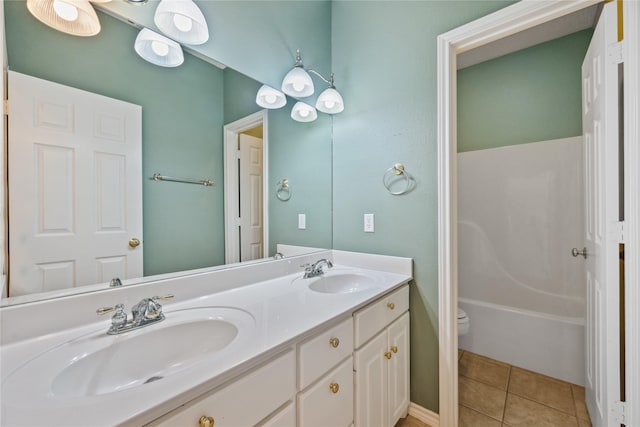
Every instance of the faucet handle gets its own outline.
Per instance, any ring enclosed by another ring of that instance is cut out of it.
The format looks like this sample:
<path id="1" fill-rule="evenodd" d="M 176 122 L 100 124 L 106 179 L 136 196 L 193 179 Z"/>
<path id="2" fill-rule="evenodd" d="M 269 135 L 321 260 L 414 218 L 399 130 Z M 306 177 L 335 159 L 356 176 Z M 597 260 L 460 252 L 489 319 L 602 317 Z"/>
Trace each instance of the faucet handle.
<path id="1" fill-rule="evenodd" d="M 151 299 L 155 302 L 157 303 L 160 300 L 167 300 L 175 298 L 173 294 L 165 294 L 167 295 L 159 296 L 153 296 Z"/>
<path id="2" fill-rule="evenodd" d="M 120 303 L 112 307 L 103 307 L 96 310 L 97 315 L 103 315 L 115 311 L 115 313 L 112 317 L 112 322 L 111 327 L 108 331 L 117 331 L 121 328 L 126 325 L 127 321 L 127 315 L 124 311 L 124 304 Z"/>
<path id="3" fill-rule="evenodd" d="M 116 315 L 122 312 L 124 312 L 124 304 L 119 303 L 121 304 L 116 304 L 115 306 L 109 307 L 102 307 L 97 309 L 96 312 L 99 315 L 103 315 L 111 312 L 116 311 Z"/>

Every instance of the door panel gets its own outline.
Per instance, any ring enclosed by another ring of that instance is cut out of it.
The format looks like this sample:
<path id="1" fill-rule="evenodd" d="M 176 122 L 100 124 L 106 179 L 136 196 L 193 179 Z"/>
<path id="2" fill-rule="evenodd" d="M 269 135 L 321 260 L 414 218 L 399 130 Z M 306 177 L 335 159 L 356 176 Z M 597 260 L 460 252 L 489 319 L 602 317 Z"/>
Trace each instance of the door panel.
<path id="1" fill-rule="evenodd" d="M 240 223 L 241 245 L 241 261 L 257 259 L 264 257 L 263 252 L 263 155 L 262 139 L 240 133 L 239 139 L 240 151 Z"/>
<path id="2" fill-rule="evenodd" d="M 587 249 L 586 270 L 587 317 L 585 330 L 586 336 L 586 369 L 585 382 L 587 406 L 594 426 L 615 425 L 612 406 L 619 398 L 619 337 L 618 314 L 619 307 L 618 228 L 618 120 L 617 60 L 615 56 L 617 20 L 615 2 L 605 4 L 582 66 L 583 108 L 583 132 L 585 140 L 585 245 Z"/>
<path id="3" fill-rule="evenodd" d="M 143 276 L 143 247 L 130 248 L 128 242 L 133 237 L 142 239 L 141 107 L 135 105 L 14 72 L 9 72 L 9 96 L 11 107 L 9 118 L 9 191 L 10 296 L 108 282 L 112 277 L 129 278 Z"/>

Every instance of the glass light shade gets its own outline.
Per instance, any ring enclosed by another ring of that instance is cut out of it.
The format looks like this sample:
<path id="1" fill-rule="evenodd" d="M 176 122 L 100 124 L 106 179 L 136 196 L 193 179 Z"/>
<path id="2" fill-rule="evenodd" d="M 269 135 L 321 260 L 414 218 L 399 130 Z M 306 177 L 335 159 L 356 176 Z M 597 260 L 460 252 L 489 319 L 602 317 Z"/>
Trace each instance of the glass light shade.
<path id="1" fill-rule="evenodd" d="M 310 76 L 302 67 L 296 66 L 284 77 L 281 89 L 284 93 L 293 97 L 306 97 L 311 96 L 314 92 L 314 85 Z"/>
<path id="2" fill-rule="evenodd" d="M 263 85 L 259 90 L 256 97 L 256 103 L 263 108 L 274 109 L 280 108 L 286 105 L 286 96 L 281 92 L 267 85 Z"/>
<path id="3" fill-rule="evenodd" d="M 209 38 L 208 25 L 202 12 L 196 4 L 191 0 L 161 0 L 156 9 L 154 17 L 154 21 L 157 26 L 164 34 L 180 43 L 195 45 L 199 45 L 205 43 Z"/>
<path id="4" fill-rule="evenodd" d="M 34 17 L 46 25 L 59 31 L 69 34 L 79 36 L 92 36 L 98 34 L 101 28 L 97 14 L 91 5 L 87 0 L 27 0 L 27 8 Z"/>
<path id="5" fill-rule="evenodd" d="M 184 58 L 181 46 L 178 43 L 147 28 L 143 28 L 139 33 L 134 44 L 135 51 L 144 59 L 149 62 L 156 65 L 166 67 L 176 67 L 180 65 L 184 62 Z"/>
<path id="6" fill-rule="evenodd" d="M 317 112 L 315 108 L 303 102 L 297 102 L 292 109 L 291 114 L 291 118 L 299 122 L 310 122 L 316 120 L 317 116 Z"/>
<path id="7" fill-rule="evenodd" d="M 344 109 L 344 103 L 342 98 L 338 91 L 334 87 L 329 87 L 324 91 L 320 94 L 316 102 L 316 107 L 319 111 L 330 114 L 336 114 L 342 112 Z"/>

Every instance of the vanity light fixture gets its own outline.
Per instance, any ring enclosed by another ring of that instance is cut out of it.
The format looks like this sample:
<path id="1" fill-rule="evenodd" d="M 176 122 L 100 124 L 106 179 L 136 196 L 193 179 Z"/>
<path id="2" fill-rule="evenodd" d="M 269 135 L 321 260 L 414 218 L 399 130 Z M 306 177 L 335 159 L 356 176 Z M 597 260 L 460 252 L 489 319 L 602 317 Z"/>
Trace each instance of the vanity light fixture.
<path id="1" fill-rule="evenodd" d="M 286 74 L 283 80 L 281 88 L 284 93 L 290 96 L 295 97 L 302 98 L 310 96 L 314 93 L 314 85 L 311 77 L 304 68 L 299 48 L 296 52 L 296 62 L 294 68 Z"/>
<path id="2" fill-rule="evenodd" d="M 176 42 L 147 28 L 143 28 L 139 33 L 135 41 L 134 47 L 139 56 L 151 63 L 159 66 L 168 67 L 176 67 L 180 65 L 184 62 L 184 57 L 181 46 Z"/>
<path id="3" fill-rule="evenodd" d="M 286 103 L 286 96 L 281 92 L 265 84 L 259 90 L 256 96 L 256 103 L 260 106 L 264 108 L 271 109 L 275 109 L 283 107 Z"/>
<path id="4" fill-rule="evenodd" d="M 98 16 L 88 0 L 27 0 L 27 8 L 34 17 L 46 25 L 57 30 L 71 35 L 80 36 L 92 36 L 98 34 L 101 28 Z"/>
<path id="5" fill-rule="evenodd" d="M 312 106 L 303 102 L 299 101 L 293 106 L 291 113 L 291 118 L 296 121 L 301 122 L 310 122 L 316 120 L 317 116 L 317 110 Z"/>
<path id="6" fill-rule="evenodd" d="M 191 0 L 161 0 L 156 9 L 154 17 L 154 21 L 156 25 L 164 34 L 180 43 L 192 45 L 199 45 L 205 43 L 209 38 L 208 25 L 202 12 L 198 6 Z"/>
<path id="7" fill-rule="evenodd" d="M 341 95 L 336 89 L 334 85 L 334 74 L 331 73 L 329 81 L 325 79 L 318 73 L 312 70 L 310 71 L 316 74 L 322 79 L 329 84 L 329 87 L 320 94 L 316 102 L 316 108 L 320 111 L 329 114 L 336 114 L 342 112 L 344 109 L 344 103 Z"/>

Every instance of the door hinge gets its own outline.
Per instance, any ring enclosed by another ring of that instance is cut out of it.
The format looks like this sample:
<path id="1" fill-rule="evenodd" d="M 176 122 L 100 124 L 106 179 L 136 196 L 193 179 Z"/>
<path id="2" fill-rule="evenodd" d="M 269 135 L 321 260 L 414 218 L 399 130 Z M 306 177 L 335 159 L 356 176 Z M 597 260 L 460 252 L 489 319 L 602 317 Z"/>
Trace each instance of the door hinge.
<path id="1" fill-rule="evenodd" d="M 625 424 L 626 414 L 626 402 L 621 401 L 617 401 L 613 403 L 612 408 L 613 416 L 616 424 Z"/>
<path id="2" fill-rule="evenodd" d="M 9 113 L 9 100 L 4 100 L 3 105 L 3 113 L 4 115 L 8 115 Z"/>
<path id="3" fill-rule="evenodd" d="M 236 152 L 236 159 L 239 159 L 237 160 L 241 159 L 241 152 L 242 151 L 238 150 Z"/>
<path id="4" fill-rule="evenodd" d="M 624 226 L 624 221 L 621 221 L 617 223 L 617 231 L 618 237 L 617 235 L 618 243 L 625 243 Z"/>
<path id="5" fill-rule="evenodd" d="M 237 217 L 236 220 L 235 226 L 240 227 L 241 225 L 241 217 Z"/>
<path id="6" fill-rule="evenodd" d="M 614 43 L 609 45 L 608 56 L 611 63 L 618 64 L 624 62 L 624 46 L 622 41 Z"/>

